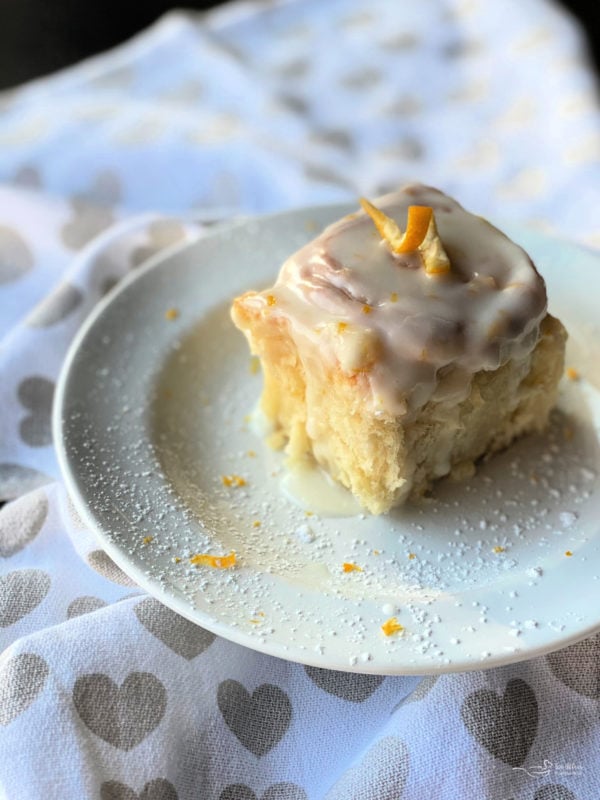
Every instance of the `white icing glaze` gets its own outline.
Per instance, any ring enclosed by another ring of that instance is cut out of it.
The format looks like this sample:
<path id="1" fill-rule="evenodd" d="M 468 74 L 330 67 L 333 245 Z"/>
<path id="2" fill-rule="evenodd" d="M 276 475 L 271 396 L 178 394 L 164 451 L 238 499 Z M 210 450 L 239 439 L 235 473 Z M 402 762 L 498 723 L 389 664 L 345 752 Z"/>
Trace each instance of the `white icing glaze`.
<path id="1" fill-rule="evenodd" d="M 362 509 L 356 498 L 341 484 L 336 482 L 320 467 L 313 460 L 305 459 L 287 465 L 287 469 L 281 481 L 281 487 L 285 495 L 301 508 L 310 510 L 319 516 L 328 517 L 348 517 L 355 516 L 361 513 Z"/>
<path id="2" fill-rule="evenodd" d="M 287 318 L 301 358 L 316 346 L 322 358 L 338 364 L 346 373 L 360 372 L 367 376 L 372 410 L 384 415 L 411 414 L 431 399 L 453 405 L 468 396 L 472 374 L 481 370 L 494 370 L 511 359 L 525 359 L 539 339 L 539 324 L 546 311 L 546 288 L 527 253 L 486 221 L 465 211 L 457 202 L 435 189 L 415 183 L 374 202 L 404 230 L 409 205 L 433 206 L 441 240 L 452 264 L 448 275 L 427 275 L 418 253 L 393 254 L 375 229 L 369 217 L 362 210 L 335 223 L 284 263 L 274 288 L 245 298 L 247 303 L 260 305 L 261 311 Z"/>

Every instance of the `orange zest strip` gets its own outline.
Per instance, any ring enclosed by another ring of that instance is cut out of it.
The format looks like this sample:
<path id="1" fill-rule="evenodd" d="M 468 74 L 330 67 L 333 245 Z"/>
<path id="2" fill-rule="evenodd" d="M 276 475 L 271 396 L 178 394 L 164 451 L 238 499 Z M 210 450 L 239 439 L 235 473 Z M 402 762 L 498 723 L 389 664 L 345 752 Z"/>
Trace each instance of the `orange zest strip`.
<path id="1" fill-rule="evenodd" d="M 345 561 L 342 565 L 343 570 L 345 573 L 352 572 L 356 571 L 361 572 L 363 571 L 362 568 L 354 563 L 346 562 Z"/>
<path id="2" fill-rule="evenodd" d="M 407 227 L 397 252 L 402 253 L 409 253 L 418 249 L 424 241 L 433 217 L 433 208 L 425 206 L 409 206 L 407 218 Z"/>
<path id="3" fill-rule="evenodd" d="M 375 206 L 369 202 L 366 198 L 362 197 L 358 199 L 362 208 L 371 218 L 379 234 L 387 243 L 394 252 L 399 252 L 396 248 L 399 246 L 403 238 L 402 233 L 396 222 Z"/>
<path id="4" fill-rule="evenodd" d="M 381 629 L 386 636 L 390 636 L 396 633 L 404 631 L 404 627 L 398 622 L 396 617 L 390 617 L 382 626 L 381 624 Z"/>
<path id="5" fill-rule="evenodd" d="M 236 563 L 236 555 L 234 551 L 231 551 L 228 555 L 222 556 L 217 556 L 206 554 L 196 554 L 190 558 L 190 563 L 197 566 L 208 566 L 217 569 L 225 569 L 233 567 Z"/>
<path id="6" fill-rule="evenodd" d="M 420 239 L 418 246 L 422 256 L 426 273 L 434 275 L 448 273 L 451 267 L 449 258 L 444 248 L 438 232 L 434 213 L 432 208 L 428 207 L 410 206 L 408 210 L 408 225 L 405 237 L 414 229 L 415 240 Z M 414 216 L 414 222 L 411 221 Z"/>
<path id="7" fill-rule="evenodd" d="M 377 230 L 394 254 L 402 254 L 420 251 L 427 274 L 443 274 L 450 271 L 450 261 L 444 249 L 437 230 L 433 208 L 426 206 L 413 205 L 408 207 L 407 228 L 403 235 L 396 222 L 367 200 L 361 197 L 360 202 L 362 208 L 371 218 Z"/>

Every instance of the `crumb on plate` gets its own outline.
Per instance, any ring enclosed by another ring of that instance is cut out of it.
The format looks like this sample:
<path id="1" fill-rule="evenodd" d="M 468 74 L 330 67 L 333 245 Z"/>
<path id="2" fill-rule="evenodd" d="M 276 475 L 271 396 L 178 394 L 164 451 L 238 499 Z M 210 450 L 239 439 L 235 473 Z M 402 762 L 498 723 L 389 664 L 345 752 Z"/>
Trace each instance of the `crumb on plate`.
<path id="1" fill-rule="evenodd" d="M 381 624 L 381 629 L 386 636 L 390 636 L 396 633 L 402 632 L 404 628 L 397 620 L 396 616 L 391 616 L 382 626 Z"/>
<path id="2" fill-rule="evenodd" d="M 227 487 L 242 487 L 247 485 L 247 481 L 242 477 L 233 473 L 232 475 L 222 475 L 221 478 L 222 484 Z"/>
<path id="3" fill-rule="evenodd" d="M 190 563 L 196 566 L 208 566 L 217 569 L 226 569 L 232 567 L 236 564 L 236 555 L 234 551 L 231 551 L 228 555 L 220 556 L 216 556 L 208 554 L 196 554 L 190 558 Z"/>

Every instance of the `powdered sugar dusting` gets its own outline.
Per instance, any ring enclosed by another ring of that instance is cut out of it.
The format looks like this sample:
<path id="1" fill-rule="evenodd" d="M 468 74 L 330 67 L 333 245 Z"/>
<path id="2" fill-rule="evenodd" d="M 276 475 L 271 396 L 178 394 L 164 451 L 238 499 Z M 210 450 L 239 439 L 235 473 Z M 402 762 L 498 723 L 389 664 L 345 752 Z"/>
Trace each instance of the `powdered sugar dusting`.
<path id="1" fill-rule="evenodd" d="M 428 500 L 382 516 L 326 517 L 313 508 L 297 506 L 281 494 L 282 456 L 268 449 L 251 427 L 249 415 L 260 392 L 261 376 L 252 371 L 243 337 L 230 325 L 227 298 L 243 287 L 238 258 L 254 252 L 247 241 L 227 272 L 207 276 L 197 291 L 197 261 L 151 275 L 119 303 L 113 303 L 99 330 L 84 343 L 73 379 L 65 426 L 70 459 L 77 462 L 78 485 L 114 559 L 161 599 L 210 629 L 268 653 L 322 666 L 366 672 L 421 674 L 511 661 L 595 624 L 593 603 L 582 603 L 563 589 L 585 584 L 587 592 L 598 592 L 599 446 L 600 405 L 595 388 L 584 380 L 567 383 L 548 433 L 521 441 L 483 465 L 472 479 L 460 484 L 441 482 Z M 235 551 L 236 566 L 220 570 L 189 563 L 195 553 L 225 555 Z M 393 616 L 403 628 L 387 637 L 380 626 Z M 171 306 L 180 309 L 178 318 L 165 323 L 164 311 Z M 269 262 L 252 273 L 267 284 Z M 218 254 L 226 260 L 227 242 L 219 242 Z M 343 563 L 357 566 L 345 572 Z"/>

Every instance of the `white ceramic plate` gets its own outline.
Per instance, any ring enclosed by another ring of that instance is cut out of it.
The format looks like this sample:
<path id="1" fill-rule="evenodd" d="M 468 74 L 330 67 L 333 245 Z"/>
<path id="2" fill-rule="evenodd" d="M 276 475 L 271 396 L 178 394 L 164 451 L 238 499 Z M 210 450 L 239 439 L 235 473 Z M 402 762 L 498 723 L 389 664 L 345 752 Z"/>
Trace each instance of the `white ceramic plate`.
<path id="1" fill-rule="evenodd" d="M 183 616 L 237 643 L 283 658 L 327 668 L 381 674 L 427 674 L 479 668 L 521 660 L 564 646 L 594 632 L 600 626 L 600 499 L 599 394 L 595 385 L 599 335 L 595 304 L 600 291 L 600 259 L 596 255 L 530 231 L 509 228 L 509 233 L 529 250 L 547 280 L 552 309 L 572 333 L 569 361 L 586 379 L 564 382 L 559 407 L 548 434 L 523 440 L 482 467 L 475 478 L 463 484 L 440 483 L 431 502 L 383 516 L 320 517 L 286 499 L 281 490 L 282 463 L 247 424 L 261 390 L 261 374 L 252 374 L 245 340 L 229 321 L 228 307 L 233 296 L 249 288 L 269 285 L 284 258 L 328 223 L 351 209 L 338 206 L 295 211 L 242 223 L 172 253 L 138 273 L 100 304 L 70 349 L 56 394 L 55 437 L 65 480 L 76 505 L 114 561 L 140 585 Z M 226 554 L 233 549 L 238 564 L 228 571 L 190 565 L 193 553 Z M 387 638 L 379 628 L 389 616 L 396 616 L 405 631 Z M 221 475 L 242 475 L 248 485 L 236 488 L 223 486 Z M 355 562 L 363 571 L 343 573 L 342 562 Z M 178 309 L 178 319 L 165 319 L 168 308 Z"/>

